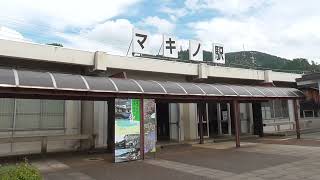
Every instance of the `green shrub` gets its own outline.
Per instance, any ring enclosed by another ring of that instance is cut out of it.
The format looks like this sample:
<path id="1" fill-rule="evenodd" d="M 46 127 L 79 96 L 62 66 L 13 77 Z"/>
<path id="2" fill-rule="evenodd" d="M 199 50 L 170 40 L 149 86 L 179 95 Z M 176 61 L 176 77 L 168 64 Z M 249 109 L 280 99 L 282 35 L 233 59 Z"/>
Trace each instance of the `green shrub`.
<path id="1" fill-rule="evenodd" d="M 38 170 L 27 162 L 22 162 L 24 163 L 20 163 L 14 166 L 15 165 L 0 167 L 0 180 L 40 180 L 42 179 L 40 174 Z"/>

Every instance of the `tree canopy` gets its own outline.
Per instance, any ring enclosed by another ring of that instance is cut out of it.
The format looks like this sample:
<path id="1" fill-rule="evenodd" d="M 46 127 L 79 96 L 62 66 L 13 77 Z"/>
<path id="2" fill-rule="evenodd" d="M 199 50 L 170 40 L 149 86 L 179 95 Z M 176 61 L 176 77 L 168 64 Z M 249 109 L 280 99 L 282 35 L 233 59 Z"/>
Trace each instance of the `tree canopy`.
<path id="1" fill-rule="evenodd" d="M 291 60 L 264 53 L 256 51 L 242 51 L 236 52 L 226 53 L 226 65 L 231 67 L 254 68 L 266 69 L 270 69 L 278 71 L 288 71 L 301 72 L 299 73 L 306 72 L 320 72 L 320 66 L 315 61 L 311 61 L 311 63 L 309 63 L 308 59 L 302 58 L 296 58 Z M 179 59 L 184 60 L 189 60 L 189 54 L 188 50 L 184 50 L 179 52 Z M 203 57 L 204 61 L 208 62 L 212 61 L 212 53 L 208 51 L 204 51 Z"/>

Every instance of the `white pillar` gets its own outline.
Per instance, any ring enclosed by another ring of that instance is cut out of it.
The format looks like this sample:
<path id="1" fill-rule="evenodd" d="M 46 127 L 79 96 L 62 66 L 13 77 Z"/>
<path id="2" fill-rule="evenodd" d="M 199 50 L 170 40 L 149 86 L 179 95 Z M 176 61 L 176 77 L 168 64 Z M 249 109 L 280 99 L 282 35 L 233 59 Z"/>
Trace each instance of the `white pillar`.
<path id="1" fill-rule="evenodd" d="M 217 117 L 218 131 L 218 135 L 222 135 L 221 119 L 221 107 L 220 103 L 217 103 Z"/>
<path id="2" fill-rule="evenodd" d="M 264 82 L 267 83 L 272 83 L 273 81 L 271 76 L 272 72 L 272 70 L 265 70 L 264 73 Z"/>
<path id="3" fill-rule="evenodd" d="M 185 114 L 184 110 L 183 105 L 181 102 L 179 105 L 179 115 L 180 113 L 179 120 L 179 127 L 180 125 L 179 132 L 179 137 L 180 135 L 179 139 L 180 141 L 184 141 L 184 135 L 185 137 L 184 132 L 185 129 L 184 124 L 184 120 L 183 116 L 184 118 L 184 112 Z"/>
<path id="4" fill-rule="evenodd" d="M 169 122 L 170 128 L 169 126 L 170 132 L 170 139 L 173 140 L 179 141 L 180 140 L 180 136 L 179 129 L 180 129 L 179 125 L 180 115 L 179 108 L 179 104 L 175 103 L 170 103 L 169 106 Z"/>
<path id="5" fill-rule="evenodd" d="M 250 126 L 249 130 L 251 131 L 248 133 L 253 134 L 254 134 L 254 125 L 253 116 L 253 112 L 252 103 L 248 103 L 248 110 L 249 116 Z"/>
<path id="6" fill-rule="evenodd" d="M 231 124 L 231 114 L 230 109 L 231 111 L 230 104 L 231 103 L 227 103 L 228 117 L 228 133 L 231 137 L 232 134 L 231 127 L 232 129 Z"/>
<path id="7" fill-rule="evenodd" d="M 94 101 L 81 101 L 81 134 L 89 135 L 93 135 L 94 131 Z M 81 149 L 87 149 L 91 147 L 93 142 L 90 142 L 90 140 L 88 141 L 82 141 L 81 145 Z"/>
<path id="8" fill-rule="evenodd" d="M 294 113 L 294 107 L 293 100 L 288 100 L 288 107 L 289 121 L 291 122 L 295 122 L 295 119 L 294 116 L 295 118 Z M 293 124 L 292 127 L 289 127 L 294 130 Z M 299 114 L 300 116 L 300 113 Z"/>

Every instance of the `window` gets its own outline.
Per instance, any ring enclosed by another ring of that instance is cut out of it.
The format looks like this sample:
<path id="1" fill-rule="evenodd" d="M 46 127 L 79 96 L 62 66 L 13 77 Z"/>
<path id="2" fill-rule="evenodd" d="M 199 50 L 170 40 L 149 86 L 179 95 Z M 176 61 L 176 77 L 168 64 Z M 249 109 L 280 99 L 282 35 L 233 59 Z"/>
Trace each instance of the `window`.
<path id="1" fill-rule="evenodd" d="M 261 106 L 262 116 L 262 118 L 267 120 L 270 119 L 280 119 L 289 118 L 288 103 L 288 101 L 286 100 L 274 100 L 267 102 L 263 102 Z"/>
<path id="2" fill-rule="evenodd" d="M 14 111 L 14 99 L 4 98 L 0 100 L 0 129 L 11 129 L 13 125 Z"/>
<path id="3" fill-rule="evenodd" d="M 303 117 L 306 118 L 314 118 L 315 116 L 315 114 L 313 110 L 303 110 Z"/>
<path id="4" fill-rule="evenodd" d="M 262 108 L 261 106 L 262 114 L 262 118 L 265 119 L 271 119 L 271 107 L 269 103 L 270 102 L 265 102 L 263 103 L 262 104 Z"/>
<path id="5" fill-rule="evenodd" d="M 320 114 L 320 110 L 319 112 L 320 107 L 319 103 L 309 100 L 303 100 L 301 101 L 300 102 L 300 117 L 303 118 L 318 118 Z"/>
<path id="6" fill-rule="evenodd" d="M 65 116 L 64 115 L 65 109 L 65 105 L 63 100 L 43 100 L 42 103 L 41 110 L 42 108 L 41 115 L 41 127 L 44 128 L 63 128 L 64 126 L 64 120 Z"/>
<path id="7" fill-rule="evenodd" d="M 16 121 L 15 128 L 18 129 L 39 129 L 40 127 L 40 100 L 32 99 L 17 99 L 16 102 L 17 109 L 16 110 Z"/>
<path id="8" fill-rule="evenodd" d="M 65 100 L 51 100 L 29 99 L 12 99 L 0 98 L 0 129 L 13 129 L 11 128 L 22 130 L 34 129 L 36 130 L 57 128 L 60 129 L 64 128 L 65 118 Z"/>

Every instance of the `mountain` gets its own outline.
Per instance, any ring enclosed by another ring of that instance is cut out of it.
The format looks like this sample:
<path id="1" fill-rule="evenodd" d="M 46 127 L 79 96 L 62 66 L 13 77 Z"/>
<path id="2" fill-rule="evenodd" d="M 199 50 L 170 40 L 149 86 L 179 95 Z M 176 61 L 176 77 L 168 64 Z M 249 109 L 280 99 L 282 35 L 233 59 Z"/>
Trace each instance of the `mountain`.
<path id="1" fill-rule="evenodd" d="M 296 58 L 292 60 L 287 59 L 279 57 L 265 53 L 256 51 L 242 51 L 236 52 L 226 53 L 226 66 L 233 67 L 249 68 L 258 69 L 270 69 L 276 71 L 292 72 L 301 73 L 316 72 L 320 72 L 320 66 L 313 61 L 311 61 L 311 65 L 308 60 L 303 58 Z M 184 51 L 179 51 L 179 58 L 183 60 L 189 60 L 189 54 L 188 50 Z M 204 50 L 204 61 L 208 62 L 212 61 L 212 53 Z"/>

